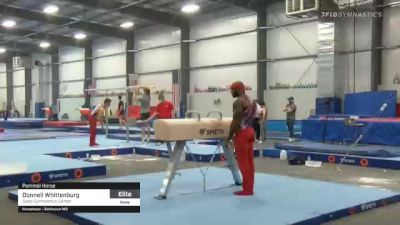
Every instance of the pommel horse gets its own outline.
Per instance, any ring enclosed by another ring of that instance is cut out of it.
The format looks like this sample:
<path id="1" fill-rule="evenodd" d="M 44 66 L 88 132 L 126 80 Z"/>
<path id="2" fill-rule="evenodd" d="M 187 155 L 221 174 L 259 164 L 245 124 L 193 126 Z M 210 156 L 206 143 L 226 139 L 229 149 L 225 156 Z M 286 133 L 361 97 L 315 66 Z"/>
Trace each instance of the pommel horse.
<path id="1" fill-rule="evenodd" d="M 200 115 L 194 111 L 188 111 L 185 116 L 197 114 L 197 118 L 175 119 L 164 119 L 156 120 L 153 125 L 155 133 L 156 140 L 165 141 L 169 147 L 171 142 L 176 142 L 174 149 L 170 151 L 170 160 L 166 170 L 166 174 L 161 187 L 159 195 L 154 198 L 161 200 L 166 199 L 180 161 L 181 156 L 184 151 L 187 141 L 195 139 L 223 139 L 228 137 L 230 126 L 232 119 L 230 118 L 222 118 L 222 113 L 215 111 L 208 113 L 207 117 L 212 113 L 219 113 L 220 118 L 200 118 Z M 226 143 L 222 143 L 222 147 L 228 164 L 228 167 L 231 171 L 235 185 L 241 185 L 242 182 L 234 156 L 233 151 L 229 149 Z"/>

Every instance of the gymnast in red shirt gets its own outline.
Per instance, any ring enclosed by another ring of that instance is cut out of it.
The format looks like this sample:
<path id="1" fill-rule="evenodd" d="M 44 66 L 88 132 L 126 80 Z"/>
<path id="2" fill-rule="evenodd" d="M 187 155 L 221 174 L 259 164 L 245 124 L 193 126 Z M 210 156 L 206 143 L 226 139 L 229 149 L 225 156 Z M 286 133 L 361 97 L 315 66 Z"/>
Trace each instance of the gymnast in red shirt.
<path id="1" fill-rule="evenodd" d="M 160 119 L 170 119 L 174 118 L 174 108 L 172 102 L 165 100 L 164 94 L 162 93 L 158 95 L 158 100 L 161 102 L 156 106 L 156 110 L 155 113 L 147 120 L 150 121 L 155 118 Z"/>

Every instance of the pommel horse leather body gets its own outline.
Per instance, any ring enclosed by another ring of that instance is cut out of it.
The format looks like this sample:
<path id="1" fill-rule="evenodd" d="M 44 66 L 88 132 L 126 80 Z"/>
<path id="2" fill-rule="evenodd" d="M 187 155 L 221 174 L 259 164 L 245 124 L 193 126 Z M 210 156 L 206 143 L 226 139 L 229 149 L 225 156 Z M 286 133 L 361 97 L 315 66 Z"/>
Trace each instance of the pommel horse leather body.
<path id="1" fill-rule="evenodd" d="M 233 118 L 224 118 L 220 119 L 210 118 L 202 118 L 201 120 L 195 119 L 189 118 L 191 119 L 164 119 L 156 120 L 154 123 L 155 139 L 163 141 L 181 141 L 197 139 L 220 139 L 227 138 L 229 133 L 230 125 Z"/>
<path id="2" fill-rule="evenodd" d="M 195 118 L 197 119 L 188 118 L 186 119 L 180 119 L 156 120 L 153 125 L 156 139 L 167 143 L 168 149 L 170 149 L 170 142 L 176 142 L 173 150 L 169 150 L 170 161 L 168 165 L 165 178 L 164 178 L 160 192 L 156 199 L 166 199 L 177 169 L 182 154 L 186 145 L 186 141 L 196 139 L 223 139 L 228 137 L 232 118 L 222 118 L 218 119 L 214 118 Z M 234 158 L 233 151 L 229 149 L 225 144 L 222 144 L 225 156 L 235 184 L 239 185 L 242 183 L 236 163 Z M 205 192 L 205 182 L 203 186 Z"/>

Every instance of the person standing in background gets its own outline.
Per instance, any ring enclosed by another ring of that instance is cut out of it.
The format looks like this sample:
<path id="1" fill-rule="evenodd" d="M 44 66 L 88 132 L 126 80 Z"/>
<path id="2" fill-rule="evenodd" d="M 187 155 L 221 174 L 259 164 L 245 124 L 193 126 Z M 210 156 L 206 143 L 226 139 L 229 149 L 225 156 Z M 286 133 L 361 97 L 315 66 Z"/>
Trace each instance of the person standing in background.
<path id="1" fill-rule="evenodd" d="M 259 143 L 260 143 L 260 126 L 261 112 L 262 110 L 258 100 L 255 101 L 256 105 L 256 111 L 255 116 L 253 121 L 253 125 L 252 125 L 255 132 L 255 141 Z"/>
<path id="2" fill-rule="evenodd" d="M 136 92 L 134 96 L 133 97 L 134 100 L 138 101 L 141 108 L 141 112 L 140 119 L 141 121 L 145 121 L 149 119 L 150 117 L 150 100 L 151 102 L 150 89 L 147 87 L 140 87 Z M 142 142 L 149 142 L 150 140 L 150 124 L 147 125 L 141 128 L 142 136 Z M 135 97 L 139 94 L 140 90 L 142 90 L 142 93 L 139 97 Z"/>
<path id="3" fill-rule="evenodd" d="M 171 119 L 175 117 L 174 114 L 174 108 L 173 103 L 165 99 L 165 97 L 163 93 L 160 93 L 158 96 L 159 103 L 156 107 L 156 111 L 155 112 L 148 120 L 150 121 L 155 118 L 160 119 Z"/>
<path id="4" fill-rule="evenodd" d="M 267 126 L 266 122 L 267 122 L 268 111 L 265 105 L 265 103 L 264 101 L 260 101 L 259 104 L 261 108 L 260 123 L 260 138 L 259 143 L 266 141 L 267 135 Z"/>
<path id="5" fill-rule="evenodd" d="M 52 104 L 50 107 L 52 113 L 51 116 L 51 120 L 54 121 L 58 121 L 58 105 L 56 104 Z"/>
<path id="6" fill-rule="evenodd" d="M 125 112 L 124 103 L 122 99 L 122 97 L 120 94 L 118 97 L 119 100 L 118 107 L 116 115 L 118 118 L 120 126 L 120 130 L 121 129 L 125 126 Z"/>
<path id="7" fill-rule="evenodd" d="M 290 136 L 289 137 L 289 141 L 295 141 L 294 128 L 294 126 L 296 118 L 296 113 L 297 107 L 294 103 L 294 99 L 292 96 L 288 98 L 289 103 L 286 106 L 283 111 L 286 112 L 287 127 L 288 127 L 289 132 Z"/>

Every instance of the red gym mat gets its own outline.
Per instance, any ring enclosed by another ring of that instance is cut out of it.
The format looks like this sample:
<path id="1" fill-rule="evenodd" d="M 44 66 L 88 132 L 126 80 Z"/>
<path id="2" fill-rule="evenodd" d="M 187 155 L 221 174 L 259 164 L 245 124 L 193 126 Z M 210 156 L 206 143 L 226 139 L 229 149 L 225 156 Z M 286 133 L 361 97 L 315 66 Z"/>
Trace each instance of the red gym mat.
<path id="1" fill-rule="evenodd" d="M 78 121 L 45 121 L 44 123 L 44 127 L 64 127 L 81 126 L 88 125 L 88 122 Z"/>

